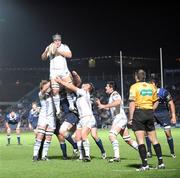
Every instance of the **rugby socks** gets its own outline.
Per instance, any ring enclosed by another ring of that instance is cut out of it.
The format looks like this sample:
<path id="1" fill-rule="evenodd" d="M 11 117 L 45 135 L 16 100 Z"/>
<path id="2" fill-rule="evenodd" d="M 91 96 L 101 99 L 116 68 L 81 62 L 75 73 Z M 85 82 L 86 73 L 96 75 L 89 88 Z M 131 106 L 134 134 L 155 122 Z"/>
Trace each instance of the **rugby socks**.
<path id="1" fill-rule="evenodd" d="M 112 143 L 113 148 L 114 152 L 114 157 L 116 158 L 120 158 L 119 147 L 119 145 L 118 140 L 114 140 Z"/>
<path id="2" fill-rule="evenodd" d="M 21 144 L 20 141 L 20 135 L 17 135 L 17 139 L 19 146 Z"/>
<path id="3" fill-rule="evenodd" d="M 82 144 L 85 152 L 85 156 L 89 157 L 90 155 L 90 144 L 88 139 L 84 140 L 83 139 Z"/>
<path id="4" fill-rule="evenodd" d="M 75 109 L 74 104 L 73 95 L 70 94 L 72 93 L 67 92 L 67 98 L 69 105 L 69 110 L 72 111 Z"/>
<path id="5" fill-rule="evenodd" d="M 148 136 L 145 136 L 147 148 L 147 152 L 151 153 L 152 155 L 151 142 Z"/>
<path id="6" fill-rule="evenodd" d="M 168 144 L 170 149 L 171 154 L 174 154 L 174 145 L 173 138 L 171 137 L 167 139 Z"/>
<path id="7" fill-rule="evenodd" d="M 159 143 L 154 145 L 153 144 L 154 150 L 158 159 L 158 163 L 159 165 L 163 163 L 162 154 L 162 152 L 160 144 Z"/>
<path id="8" fill-rule="evenodd" d="M 75 142 L 74 141 L 71 135 L 68 135 L 66 138 L 66 139 L 73 147 L 73 149 L 78 149 L 77 143 Z"/>
<path id="9" fill-rule="evenodd" d="M 124 141 L 136 150 L 138 150 L 138 146 L 137 142 L 131 139 L 130 135 L 125 136 L 123 137 Z"/>
<path id="10" fill-rule="evenodd" d="M 136 141 L 132 140 L 131 147 L 132 147 L 136 150 L 138 150 L 138 145 Z"/>
<path id="11" fill-rule="evenodd" d="M 64 158 L 67 157 L 67 152 L 66 143 L 65 142 L 61 142 L 60 145 L 60 149 L 61 147 L 62 153 Z"/>
<path id="12" fill-rule="evenodd" d="M 50 145 L 51 141 L 45 140 L 44 142 L 42 154 L 42 158 L 48 157 L 47 156 L 47 155 Z"/>
<path id="13" fill-rule="evenodd" d="M 8 146 L 10 143 L 11 139 L 11 135 L 7 135 Z"/>
<path id="14" fill-rule="evenodd" d="M 83 151 L 82 141 L 80 140 L 81 141 L 77 141 L 77 144 L 79 152 L 79 159 L 82 160 L 83 159 L 83 155 L 84 149 Z"/>
<path id="15" fill-rule="evenodd" d="M 38 158 L 41 159 L 42 157 L 42 152 L 45 139 L 45 136 L 42 141 L 41 142 L 41 143 L 38 154 Z"/>
<path id="16" fill-rule="evenodd" d="M 95 141 L 95 142 L 99 148 L 101 152 L 101 153 L 105 153 L 105 152 L 102 142 L 100 138 L 96 139 L 98 140 L 94 139 Z"/>
<path id="17" fill-rule="evenodd" d="M 147 156 L 145 144 L 140 144 L 138 147 L 140 157 L 142 161 L 142 166 L 145 167 L 147 166 L 147 159 L 146 154 Z"/>
<path id="18" fill-rule="evenodd" d="M 38 156 L 38 154 L 41 144 L 42 141 L 37 139 L 34 145 L 34 149 L 33 156 Z"/>
<path id="19" fill-rule="evenodd" d="M 60 113 L 60 96 L 61 95 L 57 94 L 53 96 L 53 99 L 56 110 L 56 114 L 59 115 Z"/>

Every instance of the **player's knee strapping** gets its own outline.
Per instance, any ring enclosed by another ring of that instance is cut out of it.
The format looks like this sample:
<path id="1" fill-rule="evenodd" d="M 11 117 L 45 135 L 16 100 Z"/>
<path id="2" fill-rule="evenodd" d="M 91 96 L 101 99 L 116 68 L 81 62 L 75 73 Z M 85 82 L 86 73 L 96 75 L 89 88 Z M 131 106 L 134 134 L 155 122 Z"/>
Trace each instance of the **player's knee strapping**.
<path id="1" fill-rule="evenodd" d="M 52 130 L 50 131 L 45 131 L 45 135 L 48 136 L 52 136 L 54 132 Z"/>
<path id="2" fill-rule="evenodd" d="M 164 127 L 164 131 L 170 130 L 171 128 L 171 126 L 169 125 L 165 126 Z"/>
<path id="3" fill-rule="evenodd" d="M 112 137 L 117 137 L 118 133 L 118 132 L 114 130 L 110 130 L 109 132 L 109 136 Z"/>
<path id="4" fill-rule="evenodd" d="M 138 150 L 138 146 L 137 142 L 131 139 L 130 135 L 126 136 L 123 136 L 124 141 L 127 143 L 136 150 Z"/>
<path id="5" fill-rule="evenodd" d="M 130 135 L 126 136 L 123 136 L 124 141 L 127 142 L 131 140 L 131 139 Z"/>
<path id="6" fill-rule="evenodd" d="M 60 87 L 58 83 L 52 83 L 51 87 L 53 88 L 51 89 L 59 89 Z"/>
<path id="7" fill-rule="evenodd" d="M 38 127 L 37 132 L 43 135 L 45 135 L 45 129 L 41 128 L 39 128 Z"/>

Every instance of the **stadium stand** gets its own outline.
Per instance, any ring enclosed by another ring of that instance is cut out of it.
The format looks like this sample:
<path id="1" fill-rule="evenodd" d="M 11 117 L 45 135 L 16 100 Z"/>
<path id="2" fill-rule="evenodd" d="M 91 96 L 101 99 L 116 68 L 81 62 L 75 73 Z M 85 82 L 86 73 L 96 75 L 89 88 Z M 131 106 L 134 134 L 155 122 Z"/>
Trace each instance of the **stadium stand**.
<path id="1" fill-rule="evenodd" d="M 49 69 L 46 67 L 37 68 L 31 67 L 22 68 L 16 67 L 7 68 L 9 67 L 0 68 L 0 108 L 4 110 L 1 112 L 0 123 L 0 127 L 3 127 L 3 117 L 4 113 L 8 112 L 12 107 L 16 109 L 21 115 L 24 121 L 22 126 L 26 126 L 27 114 L 31 106 L 32 101 L 38 101 L 38 88 L 39 82 L 43 79 L 48 79 L 49 74 L 48 71 Z M 105 83 L 110 80 L 115 80 L 118 85 L 119 92 L 121 93 L 120 88 L 121 88 L 120 65 L 118 56 L 104 56 L 100 57 L 93 57 L 78 59 L 74 59 L 67 61 L 69 62 L 70 70 L 75 70 L 79 73 L 84 83 L 85 81 L 92 82 L 95 86 L 97 91 L 96 95 L 106 102 L 107 96 L 103 94 L 104 90 Z M 153 73 L 159 77 L 159 60 L 158 62 L 154 59 L 146 58 L 128 57 L 124 56 L 123 58 L 125 62 L 123 64 L 123 75 L 124 83 L 123 81 L 124 93 L 124 106 L 126 106 L 128 101 L 129 86 L 134 82 L 132 79 L 132 73 L 139 67 L 143 68 L 148 71 L 148 77 Z M 180 71 L 174 70 L 165 70 L 164 79 L 165 88 L 168 88 L 172 95 L 176 105 L 176 109 L 177 119 L 180 120 L 180 82 L 179 84 L 180 78 L 177 74 Z M 98 124 L 102 127 L 107 127 L 110 122 L 108 119 L 108 113 L 104 112 L 99 112 L 102 121 Z M 89 64 L 93 61 L 93 65 Z M 4 105 L 1 103 L 7 103 Z M 81 68 L 81 70 L 78 69 Z"/>

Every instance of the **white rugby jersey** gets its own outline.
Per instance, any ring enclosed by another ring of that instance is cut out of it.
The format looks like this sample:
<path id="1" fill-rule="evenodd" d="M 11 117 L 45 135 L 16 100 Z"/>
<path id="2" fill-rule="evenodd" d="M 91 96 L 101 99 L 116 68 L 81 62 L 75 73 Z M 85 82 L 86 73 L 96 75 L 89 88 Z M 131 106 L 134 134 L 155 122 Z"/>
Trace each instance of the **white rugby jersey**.
<path id="1" fill-rule="evenodd" d="M 79 116 L 80 119 L 86 116 L 91 116 L 93 115 L 91 102 L 90 100 L 90 96 L 89 92 L 88 92 L 83 89 L 78 89 L 76 92 L 77 96 L 76 105 L 78 110 Z"/>
<path id="2" fill-rule="evenodd" d="M 43 117 L 47 118 L 49 117 L 53 117 L 53 105 L 52 101 L 53 102 L 51 97 L 49 96 L 48 95 L 46 99 L 45 97 L 46 97 L 45 95 L 47 94 L 42 94 L 40 90 L 39 95 L 39 96 L 41 107 L 41 111 L 40 109 L 39 117 Z"/>
<path id="3" fill-rule="evenodd" d="M 54 58 L 52 57 L 50 57 L 50 71 L 55 70 L 68 70 L 66 58 L 60 55 L 56 56 Z M 56 50 L 65 51 L 70 51 L 69 47 L 67 45 L 63 44 L 61 44 L 59 48 Z"/>
<path id="4" fill-rule="evenodd" d="M 120 114 L 120 112 L 122 116 L 122 114 L 125 115 L 124 108 L 123 110 L 121 103 L 119 107 L 119 105 L 115 107 L 112 107 L 111 106 L 110 111 L 112 118 L 113 118 Z M 121 96 L 120 95 L 117 91 L 113 91 L 110 95 L 109 100 L 108 104 L 109 102 L 109 104 L 116 100 L 121 100 Z"/>

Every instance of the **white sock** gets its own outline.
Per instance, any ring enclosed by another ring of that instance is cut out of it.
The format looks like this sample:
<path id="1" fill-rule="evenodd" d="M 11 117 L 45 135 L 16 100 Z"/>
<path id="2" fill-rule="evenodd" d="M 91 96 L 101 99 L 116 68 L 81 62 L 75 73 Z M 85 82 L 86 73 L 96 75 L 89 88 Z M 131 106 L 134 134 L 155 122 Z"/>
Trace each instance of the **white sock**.
<path id="1" fill-rule="evenodd" d="M 131 146 L 136 150 L 138 150 L 138 146 L 137 142 L 133 140 Z"/>
<path id="2" fill-rule="evenodd" d="M 114 152 L 114 156 L 115 158 L 119 158 L 120 156 L 119 149 L 119 145 L 118 140 L 114 140 L 112 143 L 113 148 Z"/>
<path id="3" fill-rule="evenodd" d="M 85 152 L 85 156 L 88 156 L 89 158 L 90 154 L 90 144 L 88 139 L 87 139 L 83 141 L 83 145 Z"/>
<path id="4" fill-rule="evenodd" d="M 83 159 L 82 146 L 82 141 L 80 140 L 81 141 L 77 141 L 77 143 L 79 154 L 79 159 Z"/>
<path id="5" fill-rule="evenodd" d="M 50 146 L 51 141 L 49 141 L 45 140 L 44 143 L 43 147 L 42 158 L 46 157 Z"/>
<path id="6" fill-rule="evenodd" d="M 73 95 L 70 94 L 72 93 L 67 92 L 67 98 L 69 105 L 70 110 L 74 110 L 74 104 Z"/>
<path id="7" fill-rule="evenodd" d="M 35 144 L 34 145 L 34 149 L 33 156 L 38 156 L 38 154 L 41 144 L 42 140 L 36 140 Z"/>
<path id="8" fill-rule="evenodd" d="M 53 98 L 56 110 L 56 114 L 59 114 L 60 112 L 60 95 L 59 94 L 55 94 L 57 95 L 53 96 Z"/>

